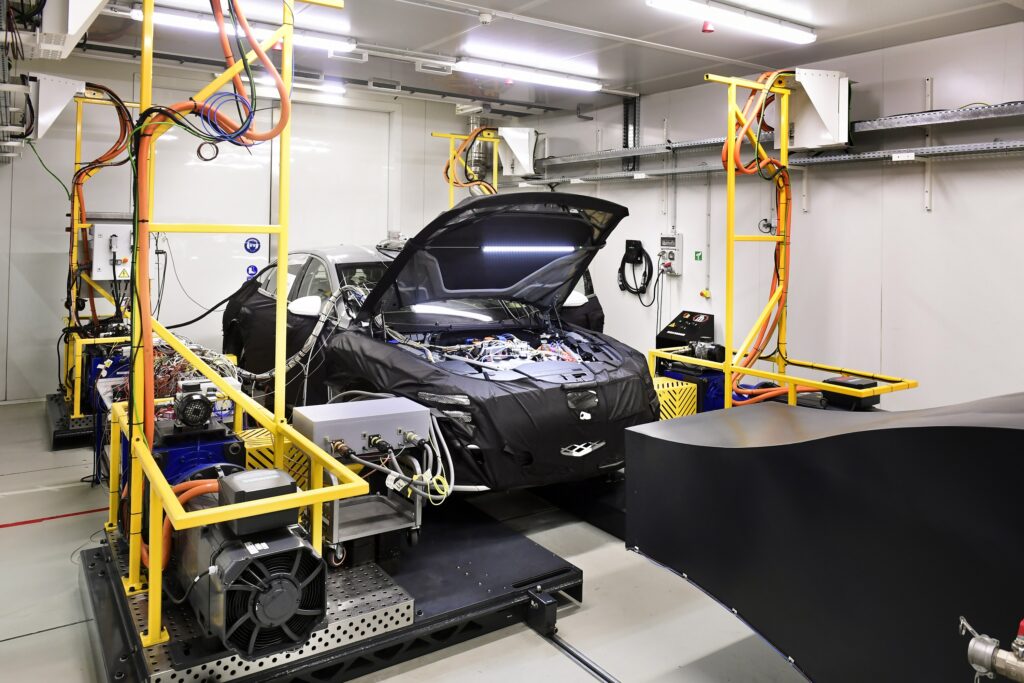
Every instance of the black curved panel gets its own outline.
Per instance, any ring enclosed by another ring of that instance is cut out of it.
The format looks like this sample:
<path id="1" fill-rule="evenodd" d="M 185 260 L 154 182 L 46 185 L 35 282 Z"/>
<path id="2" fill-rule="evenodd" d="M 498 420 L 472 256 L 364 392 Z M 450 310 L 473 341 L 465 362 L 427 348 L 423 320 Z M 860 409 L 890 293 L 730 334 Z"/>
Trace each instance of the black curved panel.
<path id="1" fill-rule="evenodd" d="M 932 410 L 897 413 L 843 413 L 767 404 L 635 427 L 627 431 L 627 543 L 692 580 L 739 615 L 818 683 L 862 683 L 866 681 L 922 681 L 959 683 L 972 678 L 966 660 L 966 640 L 956 633 L 959 615 L 967 616 L 976 627 L 1005 640 L 1013 636 L 1024 611 L 1020 579 L 1024 566 L 1018 523 L 1024 478 L 1024 398 L 1022 394 Z"/>

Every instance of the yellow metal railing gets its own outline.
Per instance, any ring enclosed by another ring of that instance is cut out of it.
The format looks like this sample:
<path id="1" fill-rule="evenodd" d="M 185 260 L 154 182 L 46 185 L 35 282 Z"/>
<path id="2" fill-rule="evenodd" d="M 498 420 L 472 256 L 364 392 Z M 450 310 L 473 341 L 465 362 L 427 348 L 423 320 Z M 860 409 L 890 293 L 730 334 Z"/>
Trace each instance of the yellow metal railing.
<path id="1" fill-rule="evenodd" d="M 488 143 L 492 145 L 492 176 L 491 185 L 497 192 L 499 181 L 500 170 L 499 163 L 499 153 L 500 137 L 495 133 L 489 130 L 485 130 L 477 138 L 478 142 Z M 460 163 L 465 169 L 466 163 L 457 153 L 457 144 L 468 139 L 469 135 L 435 132 L 431 132 L 432 137 L 448 139 L 449 143 L 449 163 Z M 455 206 L 455 182 L 454 169 L 449 171 L 448 184 L 449 208 Z"/>
<path id="2" fill-rule="evenodd" d="M 790 127 L 789 107 L 791 90 L 786 87 L 784 77 L 763 83 L 740 78 L 723 77 L 707 74 L 705 80 L 726 85 L 728 92 L 726 150 L 726 282 L 724 338 L 724 362 L 717 362 L 682 355 L 683 347 L 653 350 L 648 353 L 649 370 L 654 376 L 658 360 L 674 361 L 721 371 L 724 375 L 724 408 L 733 408 L 732 390 L 734 377 L 748 375 L 777 382 L 786 388 L 788 404 L 796 405 L 798 387 L 862 398 L 918 387 L 918 383 L 914 380 L 788 358 L 788 301 L 783 300 L 778 323 L 778 351 L 764 359 L 774 364 L 775 372 L 741 365 L 750 350 L 758 332 L 778 305 L 783 294 L 782 286 L 776 289 L 739 347 L 734 346 L 735 265 L 735 245 L 740 242 L 775 243 L 779 251 L 777 261 L 779 282 L 785 281 L 789 249 L 788 208 L 786 195 L 782 195 L 778 213 L 779 235 L 736 235 L 735 223 L 736 168 L 733 162 L 739 141 L 736 137 L 737 123 L 746 127 L 746 137 L 762 161 L 769 158 L 737 102 L 738 89 L 771 92 L 776 96 L 779 108 L 779 125 L 776 135 L 779 145 L 779 164 L 784 169 L 788 163 Z M 860 389 L 830 384 L 821 381 L 787 374 L 787 365 L 871 379 L 879 383 L 876 387 Z"/>
<path id="3" fill-rule="evenodd" d="M 235 403 L 234 427 L 240 432 L 245 414 L 268 431 L 274 441 L 274 467 L 283 467 L 286 452 L 294 446 L 309 459 L 309 483 L 305 490 L 265 499 L 189 512 L 183 507 L 159 467 L 144 436 L 142 391 L 133 392 L 134 404 L 118 403 L 111 410 L 110 485 L 107 531 L 116 531 L 122 496 L 120 485 L 123 466 L 122 435 L 128 435 L 130 461 L 128 527 L 129 542 L 128 575 L 122 579 L 127 594 L 147 593 L 147 628 L 139 635 L 143 648 L 168 641 L 169 636 L 162 624 L 163 528 L 165 516 L 175 530 L 189 529 L 281 510 L 307 508 L 312 546 L 319 549 L 323 540 L 323 502 L 369 493 L 366 482 L 288 424 L 285 415 L 286 297 L 278 296 L 275 309 L 274 396 L 272 412 L 241 391 L 236 389 L 156 320 L 152 320 L 153 332 Z M 278 225 L 239 225 L 155 223 L 152 215 L 155 193 L 155 146 L 149 157 L 136 160 L 145 165 L 150 177 L 150 215 L 139 216 L 153 232 L 273 234 L 277 236 L 277 263 L 287 262 L 290 201 L 290 159 L 291 127 L 289 122 L 279 134 Z M 280 43 L 280 71 L 285 91 L 290 92 L 293 72 L 293 21 L 295 0 L 282 0 L 282 25 L 260 44 L 265 52 Z M 154 0 L 143 0 L 140 110 L 147 111 L 152 104 L 153 76 L 153 22 Z M 191 98 L 202 103 L 240 73 L 246 63 L 258 59 L 252 50 L 246 60 L 239 59 Z M 144 574 L 142 564 L 142 522 L 146 481 L 149 485 L 149 570 Z M 150 313 L 132 309 L 132 347 L 140 347 L 141 317 Z M 143 387 L 142 363 L 137 363 L 130 376 L 134 387 Z M 287 290 L 287 268 L 277 268 L 277 291 Z M 308 3 L 337 8 L 343 7 L 341 0 L 300 0 Z M 324 469 L 335 477 L 338 483 L 324 487 Z M 158 139 L 169 127 L 161 126 L 152 135 Z"/>

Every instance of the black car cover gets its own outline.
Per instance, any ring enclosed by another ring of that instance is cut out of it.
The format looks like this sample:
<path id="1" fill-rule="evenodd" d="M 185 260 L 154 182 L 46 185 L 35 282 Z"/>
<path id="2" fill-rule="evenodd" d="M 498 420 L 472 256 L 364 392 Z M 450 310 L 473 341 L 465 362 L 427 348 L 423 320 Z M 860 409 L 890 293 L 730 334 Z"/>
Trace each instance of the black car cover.
<path id="1" fill-rule="evenodd" d="M 328 381 L 340 389 L 358 388 L 396 394 L 433 408 L 453 456 L 457 484 L 485 485 L 493 489 L 506 489 L 585 479 L 619 466 L 623 460 L 624 429 L 658 419 L 657 399 L 644 356 L 607 336 L 590 332 L 586 334 L 615 349 L 622 359 L 616 368 L 604 363 L 587 363 L 595 378 L 585 383 L 557 384 L 525 377 L 515 381 L 497 381 L 457 375 L 412 354 L 396 345 L 373 338 L 363 330 L 352 330 L 335 336 L 327 350 Z M 431 399 L 431 395 L 468 397 L 468 407 Z M 590 453 L 566 455 L 570 447 L 601 443 Z M 469 414 L 469 421 L 444 415 L 445 410 Z"/>

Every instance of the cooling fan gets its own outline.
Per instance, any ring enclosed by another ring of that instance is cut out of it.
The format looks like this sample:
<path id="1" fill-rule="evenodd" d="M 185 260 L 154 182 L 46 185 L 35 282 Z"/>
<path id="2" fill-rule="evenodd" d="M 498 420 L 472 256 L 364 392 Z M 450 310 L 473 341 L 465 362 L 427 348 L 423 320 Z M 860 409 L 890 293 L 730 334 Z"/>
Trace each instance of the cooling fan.
<path id="1" fill-rule="evenodd" d="M 303 643 L 326 615 L 326 602 L 323 561 L 304 547 L 268 556 L 255 555 L 235 579 L 225 585 L 226 593 L 224 623 L 226 627 L 223 639 L 228 646 L 249 658 L 258 657 Z"/>

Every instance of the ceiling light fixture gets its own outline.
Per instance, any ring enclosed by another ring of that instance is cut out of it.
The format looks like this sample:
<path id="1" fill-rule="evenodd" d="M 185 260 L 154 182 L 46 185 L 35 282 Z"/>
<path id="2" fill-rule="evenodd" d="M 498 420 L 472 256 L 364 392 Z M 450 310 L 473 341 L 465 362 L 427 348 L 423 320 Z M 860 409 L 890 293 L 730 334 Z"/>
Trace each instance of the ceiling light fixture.
<path id="1" fill-rule="evenodd" d="M 219 29 L 213 15 L 200 12 L 181 11 L 161 8 L 153 12 L 154 25 L 208 33 L 218 33 Z M 329 54 L 352 52 L 358 46 L 354 38 L 310 31 L 303 29 L 294 29 L 293 38 L 295 46 L 326 50 Z M 264 40 L 273 34 L 274 30 L 260 26 L 252 26 L 253 36 L 258 40 Z M 141 7 L 135 6 L 129 13 L 129 18 L 142 22 L 143 14 Z M 234 27 L 228 22 L 225 27 L 228 35 L 235 35 Z"/>
<path id="2" fill-rule="evenodd" d="M 809 44 L 815 42 L 817 35 L 812 28 L 782 20 L 771 16 L 721 3 L 714 0 L 645 0 L 648 6 L 672 12 L 716 25 L 728 27 L 770 38 L 774 38 L 797 44 Z"/>
<path id="3" fill-rule="evenodd" d="M 346 89 L 343 83 L 336 81 L 329 81 L 325 79 L 317 82 L 293 81 L 292 86 L 297 89 L 301 89 L 327 93 L 335 95 L 342 95 L 346 93 Z M 257 84 L 272 87 L 276 87 L 276 82 L 271 78 L 267 76 L 259 76 L 255 80 Z"/>
<path id="4" fill-rule="evenodd" d="M 519 81 L 570 89 L 594 92 L 601 90 L 603 86 L 598 81 L 508 64 L 463 58 L 455 62 L 451 67 L 454 71 L 515 81 Z"/>

